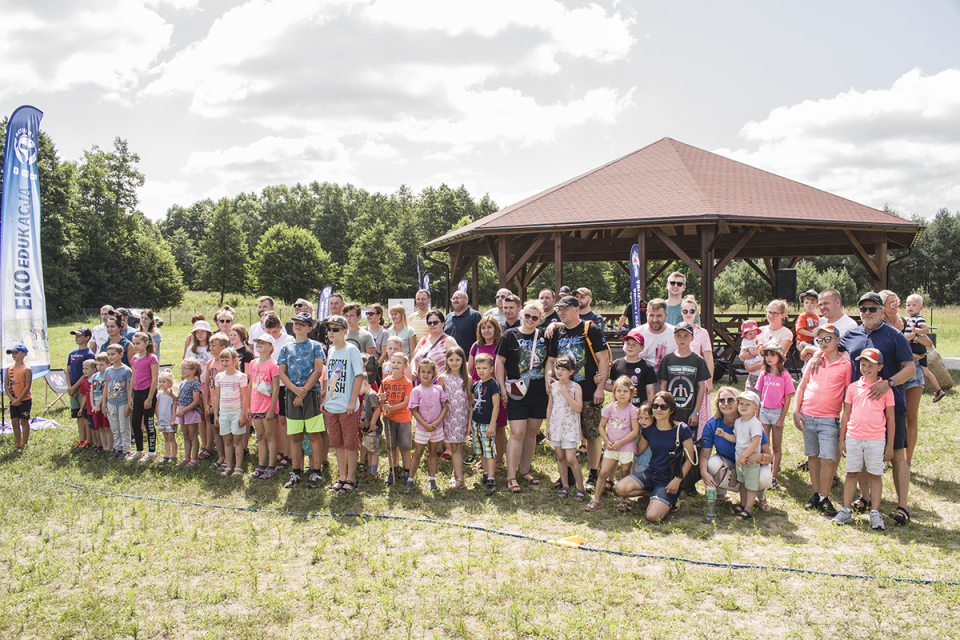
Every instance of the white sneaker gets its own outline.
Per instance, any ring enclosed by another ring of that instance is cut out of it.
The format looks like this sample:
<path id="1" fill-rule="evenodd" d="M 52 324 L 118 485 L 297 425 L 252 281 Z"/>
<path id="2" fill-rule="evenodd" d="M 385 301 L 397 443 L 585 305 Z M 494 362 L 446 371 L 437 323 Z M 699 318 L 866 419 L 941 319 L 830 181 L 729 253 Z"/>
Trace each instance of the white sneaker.
<path id="1" fill-rule="evenodd" d="M 832 520 L 833 524 L 841 525 L 848 524 L 852 522 L 852 512 L 850 508 L 843 507 L 839 509 L 837 514 Z"/>
<path id="2" fill-rule="evenodd" d="M 156 452 L 146 452 L 140 460 L 141 463 L 146 463 L 150 462 L 156 458 Z"/>
<path id="3" fill-rule="evenodd" d="M 135 461 L 140 459 L 143 454 L 141 453 L 143 452 L 134 451 L 130 453 L 129 453 L 126 458 L 127 461 Z"/>
<path id="4" fill-rule="evenodd" d="M 871 528 L 874 530 L 885 530 L 885 526 L 882 515 L 879 511 L 871 510 L 870 514 L 870 518 Z"/>

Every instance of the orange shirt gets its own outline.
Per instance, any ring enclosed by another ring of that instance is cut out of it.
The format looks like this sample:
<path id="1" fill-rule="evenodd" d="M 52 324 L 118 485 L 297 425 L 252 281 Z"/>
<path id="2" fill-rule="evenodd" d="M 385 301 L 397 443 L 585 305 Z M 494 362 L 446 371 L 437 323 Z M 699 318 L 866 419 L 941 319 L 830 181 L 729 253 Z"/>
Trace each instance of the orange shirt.
<path id="1" fill-rule="evenodd" d="M 395 380 L 391 377 L 383 379 L 382 386 L 387 399 L 387 404 L 394 405 L 402 403 L 405 398 L 409 398 L 412 392 L 413 386 L 411 381 L 405 377 Z M 409 408 L 405 408 L 401 410 L 389 412 L 386 415 L 389 420 L 400 423 L 409 422 L 413 419 Z"/>
<path id="2" fill-rule="evenodd" d="M 14 398 L 19 398 L 24 388 L 27 384 L 27 373 L 29 369 L 25 364 L 23 365 L 10 367 L 8 370 L 8 385 L 10 385 L 11 393 Z M 32 398 L 32 393 L 28 390 L 26 397 L 22 400 L 28 400 Z"/>

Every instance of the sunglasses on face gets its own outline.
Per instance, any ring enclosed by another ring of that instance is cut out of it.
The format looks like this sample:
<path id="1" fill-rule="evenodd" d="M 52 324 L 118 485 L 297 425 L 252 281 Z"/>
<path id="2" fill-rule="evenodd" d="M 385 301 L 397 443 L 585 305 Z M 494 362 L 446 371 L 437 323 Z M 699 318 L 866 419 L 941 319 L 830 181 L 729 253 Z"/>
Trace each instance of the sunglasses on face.
<path id="1" fill-rule="evenodd" d="M 817 345 L 828 344 L 832 342 L 834 338 L 834 336 L 825 336 L 827 337 L 820 338 L 816 338 L 814 341 Z"/>
<path id="2" fill-rule="evenodd" d="M 526 320 L 537 321 L 540 319 L 539 316 L 537 316 L 529 314 L 524 313 L 524 317 Z"/>
<path id="3" fill-rule="evenodd" d="M 294 306 L 294 308 L 298 308 L 304 306 L 302 303 L 296 303 L 292 306 Z"/>
<path id="4" fill-rule="evenodd" d="M 685 282 L 674 281 L 670 281 L 667 283 L 671 286 L 673 286 L 680 287 L 685 285 Z"/>
<path id="5" fill-rule="evenodd" d="M 878 312 L 879 308 L 875 306 L 871 307 L 867 307 L 861 306 L 859 309 L 860 313 L 868 313 L 872 314 Z"/>
<path id="6" fill-rule="evenodd" d="M 495 299 L 505 299 L 506 297 L 506 295 L 500 294 L 498 295 L 496 295 Z"/>
<path id="7" fill-rule="evenodd" d="M 438 320 L 433 320 L 435 321 L 427 321 L 427 325 L 431 326 L 435 326 L 440 324 L 442 323 Z"/>
<path id="8" fill-rule="evenodd" d="M 342 331 L 343 331 L 343 329 L 339 327 L 330 327 L 327 329 L 329 333 L 338 333 Z"/>
<path id="9" fill-rule="evenodd" d="M 691 315 L 696 314 L 697 311 L 695 309 L 685 310 L 681 309 L 681 313 L 685 315 Z"/>
<path id="10" fill-rule="evenodd" d="M 219 318 L 218 323 L 228 323 L 231 321 L 227 319 L 220 319 Z"/>
<path id="11" fill-rule="evenodd" d="M 738 399 L 734 398 L 719 398 L 718 401 L 718 405 L 736 404 Z"/>
<path id="12" fill-rule="evenodd" d="M 656 410 L 665 411 L 669 409 L 669 406 L 665 404 L 657 403 L 652 403 L 652 406 L 654 410 Z"/>
<path id="13" fill-rule="evenodd" d="M 367 311 L 365 314 L 367 317 L 377 315 L 377 312 L 375 311 Z"/>

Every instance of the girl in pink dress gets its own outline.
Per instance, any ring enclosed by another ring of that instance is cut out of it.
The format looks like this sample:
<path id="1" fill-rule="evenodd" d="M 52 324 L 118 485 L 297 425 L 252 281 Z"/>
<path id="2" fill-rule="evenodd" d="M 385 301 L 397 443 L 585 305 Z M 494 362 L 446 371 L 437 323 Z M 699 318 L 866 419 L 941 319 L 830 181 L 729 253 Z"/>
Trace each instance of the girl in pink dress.
<path id="1" fill-rule="evenodd" d="M 463 350 L 457 347 L 448 354 L 446 360 L 446 371 L 439 377 L 439 384 L 446 394 L 448 411 L 443 422 L 444 439 L 452 460 L 453 471 L 449 484 L 449 488 L 459 488 L 465 486 L 463 470 L 463 443 L 467 438 L 469 431 L 472 380 L 467 372 L 467 361 Z"/>

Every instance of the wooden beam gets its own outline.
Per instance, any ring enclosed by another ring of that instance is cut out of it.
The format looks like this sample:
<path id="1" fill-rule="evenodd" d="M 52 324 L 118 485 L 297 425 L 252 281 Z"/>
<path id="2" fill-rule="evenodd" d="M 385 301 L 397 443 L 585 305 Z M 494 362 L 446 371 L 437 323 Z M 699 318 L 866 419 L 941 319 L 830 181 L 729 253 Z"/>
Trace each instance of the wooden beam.
<path id="1" fill-rule="evenodd" d="M 646 289 L 650 287 L 655 281 L 658 278 L 674 264 L 675 260 L 666 260 L 662 266 L 645 282 L 644 289 L 644 293 L 646 293 Z M 643 253 L 641 253 L 641 264 L 643 265 L 645 261 L 644 258 Z"/>
<path id="2" fill-rule="evenodd" d="M 654 227 L 651 229 L 655 235 L 674 252 L 674 254 L 682 260 L 698 277 L 702 277 L 702 270 L 699 264 L 695 261 L 669 236 L 661 229 Z"/>
<path id="3" fill-rule="evenodd" d="M 554 292 L 555 296 L 559 297 L 559 291 L 562 285 L 562 267 L 563 263 L 562 252 L 562 245 L 563 233 L 558 231 L 554 233 L 554 257 L 555 283 Z"/>
<path id="4" fill-rule="evenodd" d="M 844 228 L 844 232 L 855 251 L 855 255 L 864 266 L 875 281 L 879 281 L 883 279 L 880 271 L 876 263 L 869 256 L 863 247 L 850 230 Z"/>
<path id="5" fill-rule="evenodd" d="M 752 259 L 744 259 L 744 262 L 750 266 L 763 280 L 772 286 L 772 282 L 769 276 L 754 263 Z"/>
<path id="6" fill-rule="evenodd" d="M 471 298 L 473 302 L 474 309 L 479 310 L 479 299 L 478 301 L 479 293 L 479 273 L 478 260 L 473 263 L 472 272 L 472 280 L 471 284 L 472 294 Z"/>
<path id="7" fill-rule="evenodd" d="M 715 276 L 720 274 L 737 255 L 739 252 L 758 231 L 758 227 L 753 227 L 743 235 L 741 237 L 734 246 L 714 268 L 714 272 Z"/>
<path id="8" fill-rule="evenodd" d="M 545 269 L 550 263 L 548 262 L 541 262 L 532 273 L 530 277 L 530 282 L 537 278 Z"/>
<path id="9" fill-rule="evenodd" d="M 629 268 L 625 265 L 623 261 L 615 261 L 615 263 L 623 272 L 629 278 L 631 274 Z"/>
<path id="10" fill-rule="evenodd" d="M 501 235 L 498 239 L 498 279 L 500 288 L 508 288 L 510 280 L 507 276 L 507 270 L 511 253 L 510 249 L 512 243 L 510 238 L 505 235 Z"/>
<path id="11" fill-rule="evenodd" d="M 484 240 L 489 252 L 495 271 L 499 274 L 500 270 L 498 252 L 496 244 L 492 236 L 484 236 Z"/>
<path id="12" fill-rule="evenodd" d="M 534 253 L 547 238 L 549 234 L 540 234 L 533 238 L 530 245 L 508 272 L 506 276 L 508 280 L 513 278 L 519 271 L 522 266 L 525 265 L 530 258 Z"/>
<path id="13" fill-rule="evenodd" d="M 889 276 L 888 271 L 887 251 L 888 249 L 887 242 L 883 241 L 874 245 L 875 262 L 882 277 L 876 284 L 879 290 L 887 289 Z"/>
<path id="14" fill-rule="evenodd" d="M 798 257 L 793 257 L 789 262 L 787 268 L 792 269 L 794 269 L 798 263 L 802 258 L 803 257 L 796 256 Z"/>

